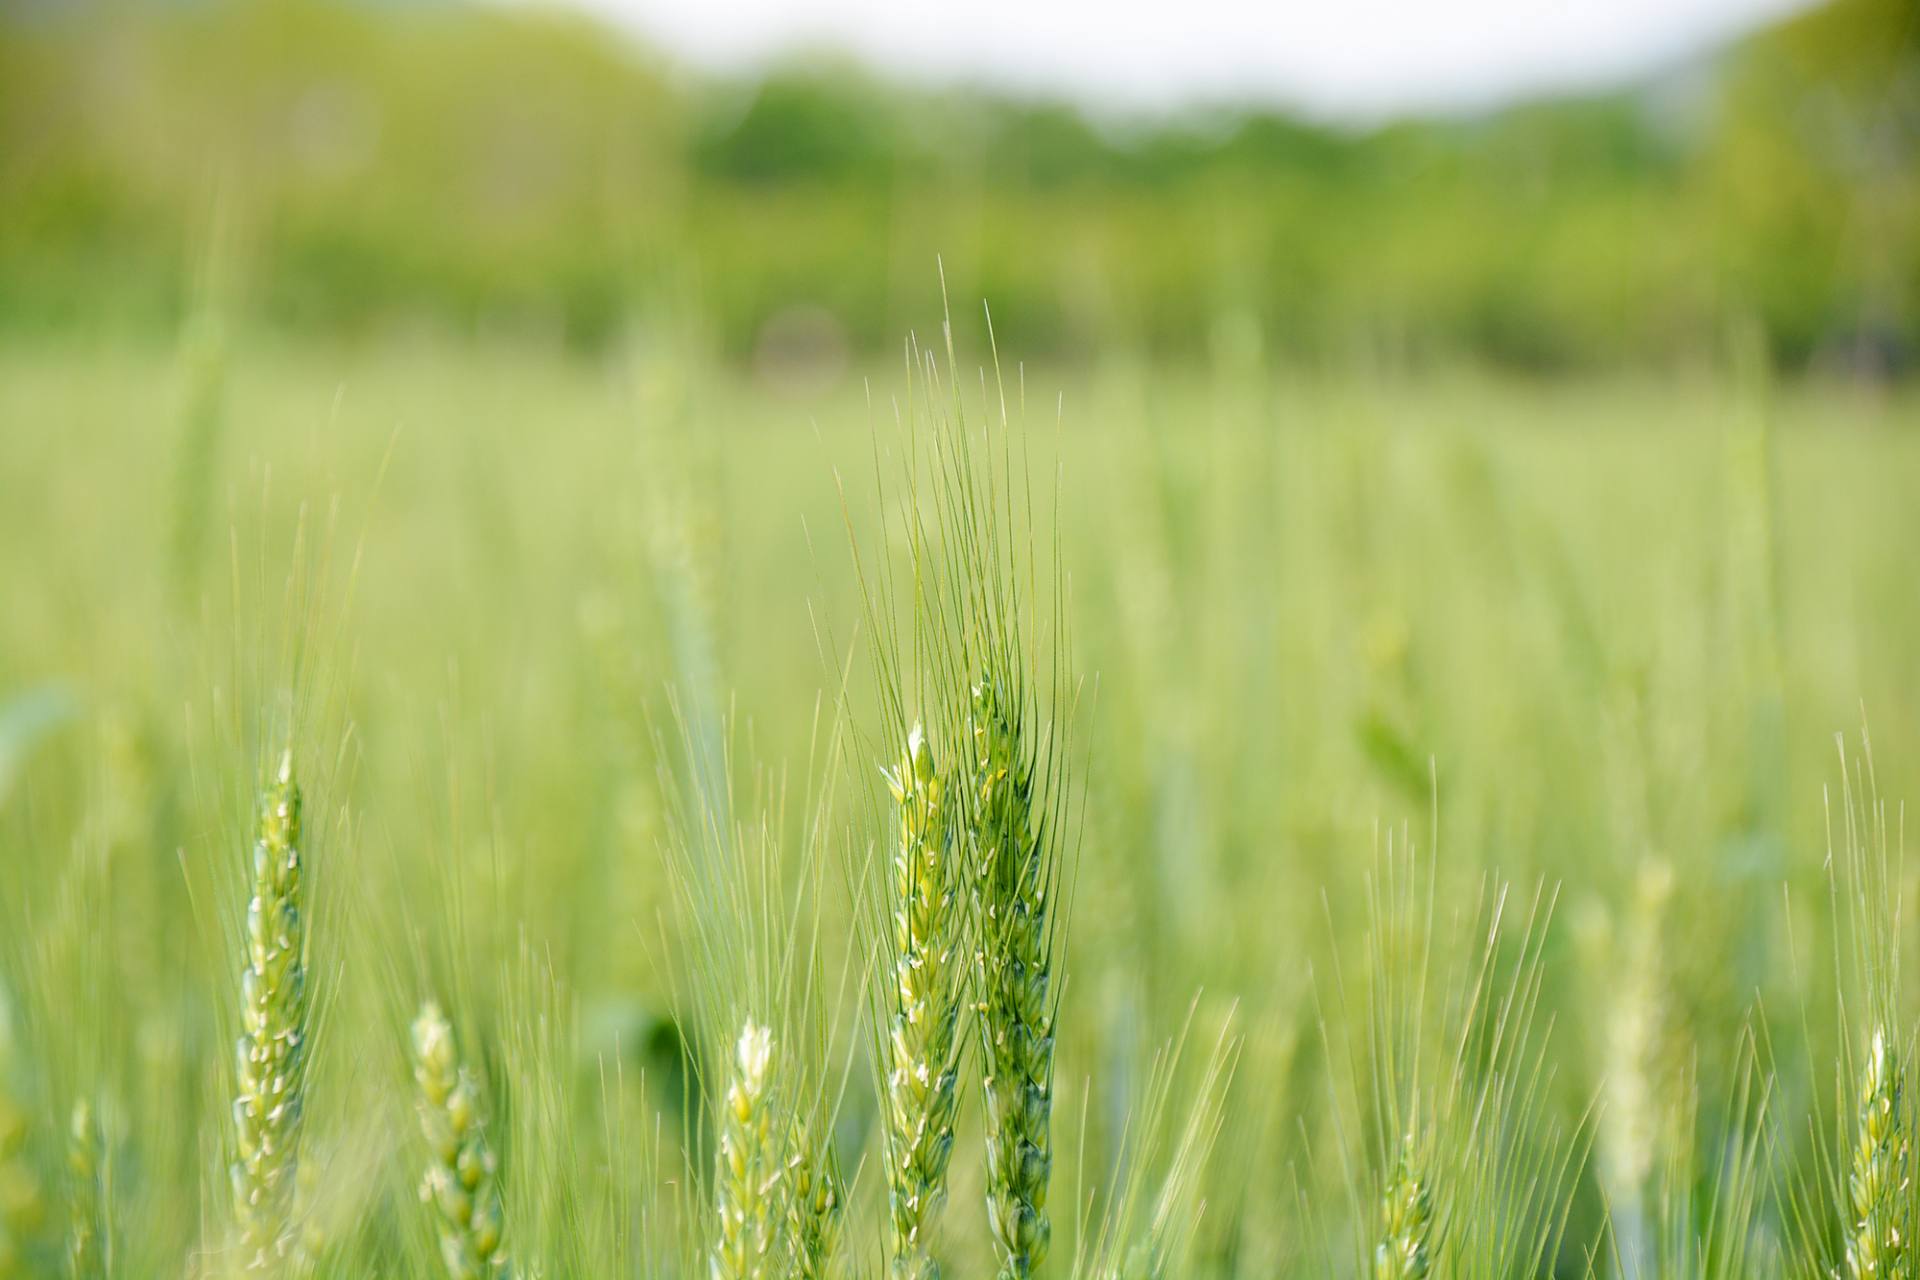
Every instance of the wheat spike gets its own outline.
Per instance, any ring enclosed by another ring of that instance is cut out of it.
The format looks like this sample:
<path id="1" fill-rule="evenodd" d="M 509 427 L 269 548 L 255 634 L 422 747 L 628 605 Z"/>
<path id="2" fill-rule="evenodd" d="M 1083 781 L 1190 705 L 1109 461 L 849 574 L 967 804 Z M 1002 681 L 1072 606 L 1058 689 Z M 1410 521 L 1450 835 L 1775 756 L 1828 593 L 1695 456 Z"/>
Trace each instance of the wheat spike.
<path id="1" fill-rule="evenodd" d="M 774 1139 L 772 1098 L 773 1044 L 770 1030 L 749 1020 L 736 1045 L 731 1075 L 723 1100 L 716 1159 L 716 1196 L 719 1225 L 709 1266 L 711 1280 L 766 1280 L 775 1273 L 776 1204 L 782 1170 Z"/>
<path id="2" fill-rule="evenodd" d="M 497 1161 L 487 1145 L 476 1078 L 458 1059 L 451 1026 L 436 1004 L 428 1002 L 411 1027 L 420 1124 L 431 1155 L 419 1194 L 437 1213 L 442 1258 L 452 1280 L 501 1280 L 511 1274 L 503 1243 L 504 1219 L 497 1183 Z"/>
<path id="3" fill-rule="evenodd" d="M 1399 1157 L 1381 1196 L 1380 1239 L 1374 1254 L 1373 1280 L 1421 1280 L 1429 1274 L 1433 1212 L 1430 1189 L 1417 1163 L 1412 1134 L 1402 1141 Z"/>
<path id="4" fill-rule="evenodd" d="M 958 1033 L 964 978 L 959 955 L 962 925 L 957 868 L 944 789 L 924 729 L 916 723 L 909 734 L 905 758 L 887 777 L 901 819 L 893 874 L 893 1013 L 887 1044 L 887 1169 L 895 1280 L 937 1280 L 939 1270 L 930 1253 L 930 1237 L 944 1201 L 958 1089 Z"/>
<path id="5" fill-rule="evenodd" d="M 787 1210 L 787 1229 L 791 1260 L 790 1272 L 796 1280 L 823 1280 L 829 1275 L 837 1249 L 843 1209 L 840 1182 L 828 1143 L 815 1141 L 806 1119 L 798 1117 L 793 1122 L 788 1165 Z"/>
<path id="6" fill-rule="evenodd" d="M 287 1255 L 304 1095 L 308 1026 L 301 837 L 301 800 L 289 752 L 283 753 L 277 772 L 261 797 L 258 832 L 252 859 L 252 891 L 246 922 L 246 964 L 241 976 L 242 1032 L 237 1045 L 237 1094 L 233 1106 L 236 1146 L 230 1174 L 247 1269 L 267 1269 Z"/>
<path id="7" fill-rule="evenodd" d="M 1901 1275 L 1910 1225 L 1904 1220 L 1911 1172 L 1911 1151 L 1905 1111 L 1904 1079 L 1895 1048 L 1889 1044 L 1884 1027 L 1875 1028 L 1862 1080 L 1857 1138 L 1848 1183 L 1852 1219 L 1847 1232 L 1846 1256 L 1848 1271 L 1853 1280 L 1874 1280 Z"/>
<path id="8" fill-rule="evenodd" d="M 1051 949 L 1048 916 L 1051 883 L 1048 838 L 1037 821 L 1032 768 L 1017 694 L 1009 697 L 989 673 L 972 689 L 969 719 L 973 740 L 971 812 L 981 945 L 977 965 L 982 1017 L 989 1217 L 1002 1262 L 1001 1280 L 1025 1280 L 1044 1258 L 1051 1238 L 1046 1199 L 1051 1167 L 1050 1133 L 1054 1011 L 1050 989 Z"/>
<path id="9" fill-rule="evenodd" d="M 106 1275 L 105 1166 L 105 1139 L 92 1104 L 83 1099 L 75 1102 L 69 1124 L 68 1157 L 72 1196 L 68 1240 L 68 1270 L 73 1280 L 93 1280 Z"/>

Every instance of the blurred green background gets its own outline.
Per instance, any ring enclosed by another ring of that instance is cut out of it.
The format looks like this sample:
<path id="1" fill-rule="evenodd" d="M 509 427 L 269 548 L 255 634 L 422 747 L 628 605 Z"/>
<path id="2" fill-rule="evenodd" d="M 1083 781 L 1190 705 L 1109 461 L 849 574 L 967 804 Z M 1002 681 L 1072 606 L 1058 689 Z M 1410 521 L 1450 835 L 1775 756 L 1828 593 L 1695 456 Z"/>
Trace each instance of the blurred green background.
<path id="1" fill-rule="evenodd" d="M 944 254 L 954 297 L 987 300 L 1022 354 L 1083 357 L 1114 347 L 1199 360 L 1251 344 L 1289 360 L 1419 362 L 1465 356 L 1531 370 L 1712 360 L 1731 321 L 1758 323 L 1778 363 L 1905 371 L 1920 334 L 1920 35 L 1906 0 L 1840 0 L 1616 91 L 1439 118 L 1344 126 L 1228 109 L 1096 124 L 1068 105 L 914 86 L 834 62 L 797 62 L 754 82 L 689 75 L 590 21 L 540 9 L 218 1 L 154 6 L 30 5 L 0 16 L 0 326 L 13 333 L 84 325 L 163 333 L 191 306 L 197 247 L 219 240 L 235 314 L 285 333 L 364 336 L 428 326 L 458 334 L 514 333 L 596 353 L 662 300 L 695 308 L 730 357 L 806 358 L 821 344 L 884 352 L 926 311 L 933 256 Z"/>

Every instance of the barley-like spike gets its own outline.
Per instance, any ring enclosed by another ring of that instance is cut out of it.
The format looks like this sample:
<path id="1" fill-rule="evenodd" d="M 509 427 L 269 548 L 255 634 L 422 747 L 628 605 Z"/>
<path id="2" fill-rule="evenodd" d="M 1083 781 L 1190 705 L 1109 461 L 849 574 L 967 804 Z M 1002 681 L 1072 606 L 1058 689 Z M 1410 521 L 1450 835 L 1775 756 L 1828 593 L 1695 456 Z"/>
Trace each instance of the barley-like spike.
<path id="1" fill-rule="evenodd" d="M 774 1129 L 773 1082 L 773 1043 L 769 1029 L 749 1021 L 739 1038 L 721 1111 L 717 1148 L 715 1190 L 718 1226 L 709 1267 L 711 1280 L 767 1280 L 778 1273 L 776 1211 L 783 1169 Z"/>
<path id="2" fill-rule="evenodd" d="M 1412 1134 L 1402 1141 L 1399 1156 L 1381 1196 L 1380 1238 L 1374 1253 L 1373 1280 L 1421 1280 L 1429 1274 L 1431 1263 L 1431 1233 L 1433 1214 L 1430 1188 L 1416 1158 Z"/>
<path id="3" fill-rule="evenodd" d="M 71 1184 L 71 1202 L 68 1241 L 68 1269 L 72 1280 L 91 1280 L 105 1275 L 106 1226 L 105 1221 L 105 1140 L 93 1107 L 84 1099 L 75 1102 L 70 1118 L 68 1155 Z"/>
<path id="4" fill-rule="evenodd" d="M 1862 1080 L 1856 1142 L 1848 1182 L 1851 1217 L 1847 1232 L 1846 1261 L 1851 1280 L 1878 1280 L 1903 1274 L 1909 1226 L 1905 1219 L 1911 1166 L 1911 1145 L 1906 1123 L 1903 1074 L 1896 1047 L 1888 1042 L 1885 1027 L 1875 1027 Z"/>
<path id="5" fill-rule="evenodd" d="M 1046 834 L 1037 816 L 1030 756 L 1018 697 L 1002 689 L 989 672 L 972 688 L 969 717 L 972 739 L 970 812 L 981 945 L 977 961 L 986 1101 L 987 1207 L 1002 1265 L 1001 1280 L 1027 1280 L 1046 1254 L 1051 1232 L 1046 1203 L 1051 1161 L 1050 1130 L 1054 1008 L 1050 991 L 1051 941 L 1047 925 L 1051 882 Z"/>
<path id="6" fill-rule="evenodd" d="M 786 1195 L 790 1271 L 795 1280 L 824 1280 L 829 1275 L 837 1249 L 843 1209 L 840 1182 L 829 1144 L 815 1141 L 806 1119 L 796 1116 L 791 1128 Z"/>
<path id="7" fill-rule="evenodd" d="M 958 1091 L 959 1022 L 964 990 L 959 875 L 944 788 L 923 728 L 916 723 L 909 734 L 905 757 L 887 777 L 901 820 L 892 878 L 893 1014 L 888 1040 L 886 1158 L 890 1214 L 892 1271 L 895 1280 L 937 1280 L 939 1270 L 930 1253 L 931 1236 L 944 1201 Z"/>
<path id="8" fill-rule="evenodd" d="M 486 1141 L 476 1078 L 458 1061 L 451 1026 L 436 1004 L 428 1002 L 411 1027 L 420 1122 L 430 1155 L 419 1193 L 437 1217 L 442 1257 L 451 1280 L 504 1280 L 512 1274 L 503 1242 L 504 1218 L 497 1182 L 497 1165 Z"/>
<path id="9" fill-rule="evenodd" d="M 233 1106 L 236 1146 L 230 1176 L 247 1269 L 269 1269 L 288 1253 L 307 1060 L 308 1010 L 302 880 L 301 801 L 289 752 L 283 753 L 277 772 L 261 797 L 257 837 L 252 856 L 252 893 L 246 916 L 246 963 L 241 976 L 242 1032 L 237 1045 L 237 1093 Z"/>

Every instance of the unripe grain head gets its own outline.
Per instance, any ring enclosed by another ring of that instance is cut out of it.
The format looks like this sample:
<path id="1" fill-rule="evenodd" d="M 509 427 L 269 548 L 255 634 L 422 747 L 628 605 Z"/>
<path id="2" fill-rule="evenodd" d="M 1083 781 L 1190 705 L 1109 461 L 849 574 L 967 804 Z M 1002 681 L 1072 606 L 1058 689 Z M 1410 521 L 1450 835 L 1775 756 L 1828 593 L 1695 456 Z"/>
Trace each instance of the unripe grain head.
<path id="1" fill-rule="evenodd" d="M 766 1280 L 774 1274 L 778 1241 L 776 1210 L 783 1170 L 775 1138 L 772 1090 L 775 1067 L 774 1046 L 769 1029 L 749 1021 L 742 1031 L 733 1056 L 727 1088 L 722 1099 L 715 1185 L 718 1226 L 709 1265 L 710 1280 Z"/>
<path id="2" fill-rule="evenodd" d="M 1884 1027 L 1875 1027 L 1860 1081 L 1860 1102 L 1852 1160 L 1848 1176 L 1849 1219 L 1846 1246 L 1847 1269 L 1853 1280 L 1870 1280 L 1906 1274 L 1903 1269 L 1910 1246 L 1906 1208 L 1913 1169 L 1902 1065 Z"/>
<path id="3" fill-rule="evenodd" d="M 900 818 L 891 879 L 893 996 L 886 1046 L 886 1154 L 893 1264 L 896 1277 L 934 1277 L 939 1273 L 929 1254 L 930 1237 L 945 1197 L 958 1088 L 959 1020 L 965 982 L 960 881 L 946 791 L 923 727 L 916 723 L 909 734 L 904 756 L 887 778 Z"/>
<path id="4" fill-rule="evenodd" d="M 451 1280 L 502 1280 L 512 1274 L 504 1244 L 504 1216 L 497 1184 L 497 1164 L 486 1140 L 477 1080 L 458 1060 L 452 1028 L 436 1004 L 427 1003 L 412 1027 L 412 1046 L 418 1095 L 416 1104 L 429 1155 L 419 1194 L 435 1215 L 443 1262 Z"/>
<path id="5" fill-rule="evenodd" d="M 1045 1257 L 1051 1236 L 1046 1196 L 1050 1179 L 1053 1060 L 1052 937 L 1047 923 L 1056 861 L 1034 786 L 1033 744 L 1018 694 L 1006 691 L 1012 681 L 987 671 L 971 691 L 969 723 L 972 751 L 967 763 L 969 837 L 980 942 L 974 974 L 979 989 L 987 1124 L 988 1214 L 1002 1262 L 1002 1280 L 1025 1280 Z"/>
<path id="6" fill-rule="evenodd" d="M 303 1106 L 309 1032 L 300 793 L 288 751 L 260 799 L 257 837 L 252 851 L 251 894 L 246 915 L 245 962 L 241 975 L 242 1033 L 236 1046 L 235 1155 L 229 1174 L 247 1269 L 270 1269 L 288 1254 Z"/>

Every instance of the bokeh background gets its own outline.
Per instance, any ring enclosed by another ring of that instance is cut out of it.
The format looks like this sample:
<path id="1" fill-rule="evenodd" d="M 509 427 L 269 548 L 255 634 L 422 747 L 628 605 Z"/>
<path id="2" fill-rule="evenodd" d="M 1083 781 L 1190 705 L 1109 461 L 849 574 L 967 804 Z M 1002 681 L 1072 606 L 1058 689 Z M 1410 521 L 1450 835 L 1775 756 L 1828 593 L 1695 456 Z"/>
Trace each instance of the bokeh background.
<path id="1" fill-rule="evenodd" d="M 1621 9 L 1620 24 L 1646 30 L 1639 59 L 1602 47 L 1583 65 L 1577 31 L 1475 86 L 1413 80 L 1400 98 L 1351 72 L 1317 81 L 1208 76 L 1204 59 L 1142 102 L 1126 92 L 1149 22 L 1084 14 L 1090 63 L 1115 65 L 1093 88 L 1037 68 L 995 91 L 993 41 L 942 73 L 805 51 L 712 67 L 647 46 L 633 29 L 560 8 L 432 4 L 12 5 L 5 25 L 0 324 L 17 334 L 90 328 L 152 336 L 180 323 L 206 270 L 235 316 L 291 336 L 370 340 L 423 328 L 463 337 L 507 335 L 585 355 L 604 354 L 660 307 L 692 308 L 728 360 L 775 362 L 890 352 L 927 310 L 936 252 L 969 314 L 984 296 L 1024 356 L 1084 359 L 1116 351 L 1196 363 L 1252 352 L 1319 367 L 1473 360 L 1528 373 L 1713 363 L 1732 324 L 1756 324 L 1781 367 L 1895 375 L 1913 361 L 1916 202 L 1912 11 L 1900 0 L 1848 0 L 1669 48 L 1659 37 L 1691 7 Z M 1459 42 L 1490 37 L 1519 16 L 1484 5 L 1461 11 Z M 770 19 L 737 3 L 693 24 L 700 31 Z M 1350 31 L 1351 61 L 1405 41 Z M 860 33 L 858 5 L 814 39 Z M 1394 21 L 1362 8 L 1350 23 Z"/>

